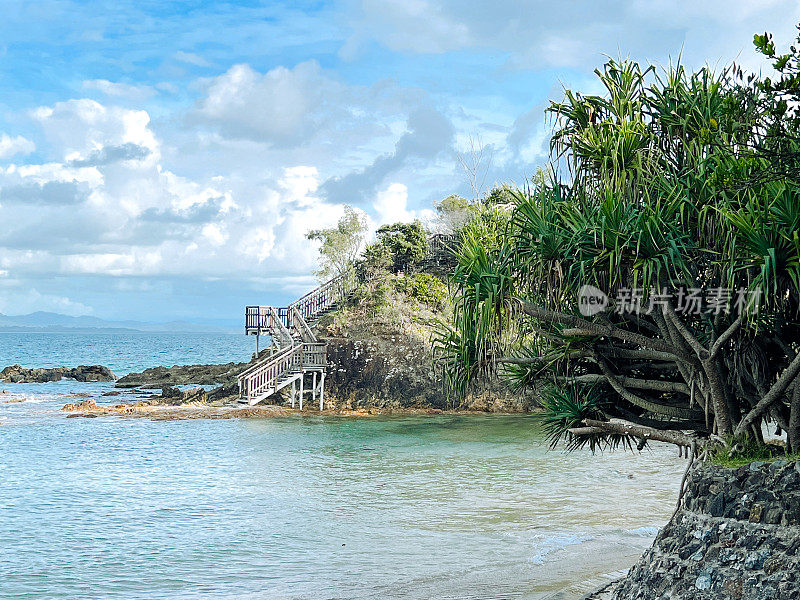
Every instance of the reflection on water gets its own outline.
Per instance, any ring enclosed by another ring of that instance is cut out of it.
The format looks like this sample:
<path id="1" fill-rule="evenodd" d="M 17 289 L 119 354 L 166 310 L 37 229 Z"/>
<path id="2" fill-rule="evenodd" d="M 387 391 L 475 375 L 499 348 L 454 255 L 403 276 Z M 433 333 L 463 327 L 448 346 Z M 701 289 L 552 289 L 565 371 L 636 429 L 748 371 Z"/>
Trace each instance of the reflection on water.
<path id="1" fill-rule="evenodd" d="M 577 598 L 607 575 L 629 566 L 670 515 L 684 462 L 664 446 L 639 455 L 547 452 L 531 417 L 442 416 L 382 419 L 302 418 L 255 420 L 156 422 L 115 418 L 67 419 L 55 410 L 65 400 L 55 394 L 82 389 L 102 393 L 105 384 L 52 384 L 49 399 L 0 406 L 0 482 L 0 598 L 398 598 Z M 34 396 L 25 386 L 5 386 L 15 395 Z"/>

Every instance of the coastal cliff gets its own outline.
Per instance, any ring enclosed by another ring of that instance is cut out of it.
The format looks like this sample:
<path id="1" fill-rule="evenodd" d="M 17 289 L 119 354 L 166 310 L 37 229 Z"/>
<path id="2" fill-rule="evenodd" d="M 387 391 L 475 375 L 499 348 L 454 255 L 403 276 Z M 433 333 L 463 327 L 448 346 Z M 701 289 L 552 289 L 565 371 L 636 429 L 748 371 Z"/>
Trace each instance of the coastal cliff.
<path id="1" fill-rule="evenodd" d="M 754 600 L 800 598 L 800 463 L 779 460 L 770 463 L 754 462 L 736 469 L 724 468 L 706 463 L 696 463 L 690 471 L 680 509 L 658 535 L 652 546 L 614 589 L 593 597 L 620 600 L 712 600 Z"/>

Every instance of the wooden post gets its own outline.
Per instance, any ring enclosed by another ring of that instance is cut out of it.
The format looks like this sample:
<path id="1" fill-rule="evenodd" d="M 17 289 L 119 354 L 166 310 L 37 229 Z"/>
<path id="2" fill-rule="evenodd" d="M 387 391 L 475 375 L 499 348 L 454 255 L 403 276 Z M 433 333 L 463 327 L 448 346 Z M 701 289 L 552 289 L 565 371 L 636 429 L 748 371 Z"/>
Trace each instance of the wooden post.
<path id="1" fill-rule="evenodd" d="M 294 408 L 295 406 L 295 386 L 296 382 L 294 381 L 292 382 L 291 399 L 291 407 Z"/>
<path id="2" fill-rule="evenodd" d="M 259 333 L 256 333 L 256 357 L 258 357 L 259 353 Z"/>
<path id="3" fill-rule="evenodd" d="M 317 372 L 315 371 L 313 372 L 312 381 L 312 403 L 314 403 L 316 399 L 317 387 Z"/>
<path id="4" fill-rule="evenodd" d="M 299 385 L 300 394 L 299 405 L 300 410 L 302 411 L 303 407 L 304 381 L 304 375 L 302 371 L 301 372 L 301 376 L 299 380 L 300 384 Z"/>
<path id="5" fill-rule="evenodd" d="M 322 411 L 324 406 L 324 385 L 326 373 L 323 371 L 321 375 L 321 379 L 319 396 L 320 406 L 320 411 Z"/>

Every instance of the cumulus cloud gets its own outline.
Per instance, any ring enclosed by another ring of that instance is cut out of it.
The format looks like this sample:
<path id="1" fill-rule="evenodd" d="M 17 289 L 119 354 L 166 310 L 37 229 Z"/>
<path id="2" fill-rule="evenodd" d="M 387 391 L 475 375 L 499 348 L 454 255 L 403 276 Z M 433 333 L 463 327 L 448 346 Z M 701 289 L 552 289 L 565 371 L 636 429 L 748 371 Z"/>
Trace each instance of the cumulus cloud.
<path id="1" fill-rule="evenodd" d="M 322 125 L 322 121 L 333 116 L 322 111 L 326 96 L 338 88 L 338 84 L 323 75 L 320 67 L 314 60 L 297 65 L 294 69 L 277 67 L 262 75 L 246 64 L 236 65 L 210 82 L 204 98 L 199 102 L 195 115 L 196 121 L 216 127 L 223 135 L 234 138 L 255 139 L 283 146 L 301 144 Z"/>
<path id="2" fill-rule="evenodd" d="M 377 214 L 377 220 L 376 227 L 382 224 L 401 222 L 409 222 L 417 219 L 430 226 L 436 218 L 436 214 L 432 209 L 412 210 L 408 209 L 408 187 L 401 183 L 393 183 L 378 193 L 373 206 Z"/>
<path id="3" fill-rule="evenodd" d="M 73 100 L 37 109 L 32 115 L 50 143 L 49 152 L 58 160 L 37 164 L 12 165 L 0 171 L 0 219 L 5 225 L 0 234 L 0 247 L 5 248 L 0 267 L 12 273 L 82 276 L 143 277 L 178 276 L 182 277 L 249 278 L 273 272 L 301 275 L 313 270 L 317 250 L 304 237 L 308 229 L 333 225 L 343 210 L 316 194 L 321 180 L 315 166 L 297 165 L 283 168 L 275 179 L 238 179 L 228 174 L 191 178 L 177 174 L 165 164 L 161 152 L 162 141 L 152 131 L 148 112 L 104 105 L 90 100 Z"/>
<path id="4" fill-rule="evenodd" d="M 321 151 L 329 151 L 340 157 L 343 150 L 347 151 L 391 137 L 393 124 L 404 121 L 410 111 L 430 103 L 427 94 L 416 88 L 401 87 L 391 80 L 379 80 L 369 86 L 345 84 L 334 73 L 321 67 L 318 62 L 312 60 L 299 63 L 293 67 L 278 66 L 263 74 L 246 64 L 235 65 L 224 73 L 206 81 L 202 95 L 187 120 L 190 125 L 214 132 L 224 140 L 254 142 L 284 151 L 311 150 L 314 145 Z"/>
<path id="5" fill-rule="evenodd" d="M 33 111 L 33 117 L 41 126 L 45 136 L 55 148 L 61 150 L 62 158 L 72 161 L 88 160 L 90 156 L 106 146 L 121 146 L 130 148 L 128 144 L 147 149 L 155 159 L 158 154 L 158 144 L 150 126 L 150 116 L 145 110 L 133 110 L 116 106 L 108 106 L 89 99 L 77 99 L 57 103 L 50 107 L 41 107 Z"/>
<path id="6" fill-rule="evenodd" d="M 84 158 L 68 160 L 67 165 L 73 167 L 82 167 L 103 166 L 121 161 L 134 160 L 142 160 L 147 158 L 151 151 L 149 148 L 132 143 L 127 143 L 119 145 L 107 145 L 92 151 Z"/>
<path id="7" fill-rule="evenodd" d="M 0 137 L 0 160 L 6 159 L 18 154 L 24 155 L 32 153 L 36 148 L 34 143 L 24 137 L 19 135 L 12 137 L 6 134 L 2 134 Z"/>
<path id="8" fill-rule="evenodd" d="M 80 203 L 88 197 L 89 189 L 85 183 L 74 181 L 49 181 L 42 183 L 29 181 L 21 184 L 4 186 L 0 188 L 0 203 L 32 205 L 72 205 Z"/>

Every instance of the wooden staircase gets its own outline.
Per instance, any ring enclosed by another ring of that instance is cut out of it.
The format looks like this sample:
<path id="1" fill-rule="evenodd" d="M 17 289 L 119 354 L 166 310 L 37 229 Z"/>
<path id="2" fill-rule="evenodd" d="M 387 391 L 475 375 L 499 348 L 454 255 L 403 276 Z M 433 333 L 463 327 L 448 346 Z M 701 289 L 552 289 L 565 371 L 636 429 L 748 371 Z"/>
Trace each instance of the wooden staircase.
<path id="1" fill-rule="evenodd" d="M 294 408 L 296 395 L 299 387 L 299 403 L 302 410 L 305 390 L 305 376 L 310 374 L 312 379 L 310 390 L 313 402 L 318 395 L 320 410 L 324 407 L 324 383 L 327 366 L 327 345 L 318 341 L 312 330 L 313 324 L 323 315 L 348 296 L 355 289 L 356 281 L 353 272 L 347 272 L 328 281 L 283 309 L 270 306 L 247 306 L 245 312 L 245 334 L 258 336 L 267 335 L 271 338 L 270 355 L 249 367 L 238 376 L 239 404 L 254 405 L 268 398 L 288 386 L 292 386 L 291 402 Z"/>

